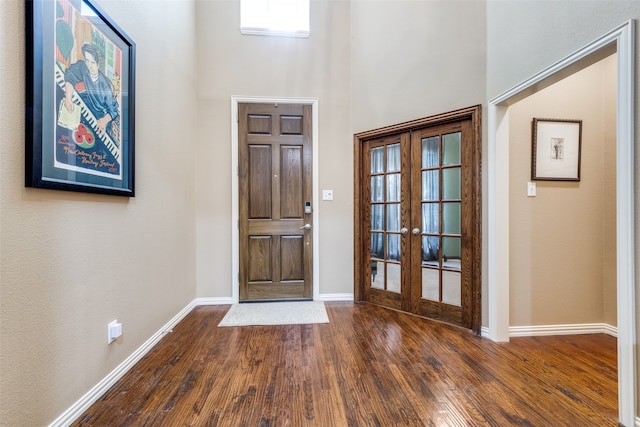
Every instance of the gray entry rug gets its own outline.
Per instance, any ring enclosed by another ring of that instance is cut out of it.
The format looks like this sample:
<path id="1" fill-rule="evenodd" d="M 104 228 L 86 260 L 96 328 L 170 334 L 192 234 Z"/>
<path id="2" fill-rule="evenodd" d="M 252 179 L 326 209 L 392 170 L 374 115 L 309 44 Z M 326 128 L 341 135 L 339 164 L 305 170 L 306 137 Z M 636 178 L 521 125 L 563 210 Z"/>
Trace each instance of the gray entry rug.
<path id="1" fill-rule="evenodd" d="M 295 302 L 281 302 L 255 303 L 233 304 L 218 326 L 284 325 L 289 324 L 298 324 L 329 323 L 324 303 L 320 301 L 299 301 Z"/>

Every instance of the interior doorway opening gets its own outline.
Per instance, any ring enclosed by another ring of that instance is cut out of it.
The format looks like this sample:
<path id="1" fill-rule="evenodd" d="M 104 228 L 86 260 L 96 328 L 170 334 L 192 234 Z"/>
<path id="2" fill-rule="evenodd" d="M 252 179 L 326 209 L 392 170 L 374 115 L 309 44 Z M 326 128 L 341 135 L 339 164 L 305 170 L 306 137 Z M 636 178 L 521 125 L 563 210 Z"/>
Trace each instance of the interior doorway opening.
<path id="1" fill-rule="evenodd" d="M 489 310 L 487 336 L 495 341 L 509 341 L 510 287 L 510 261 L 509 160 L 510 146 L 509 131 L 510 105 L 612 54 L 617 52 L 616 183 L 616 221 L 618 361 L 618 385 L 619 421 L 624 425 L 634 425 L 637 387 L 635 344 L 636 340 L 635 321 L 634 174 L 634 81 L 635 77 L 634 22 L 629 21 L 589 45 L 494 99 L 490 101 L 488 111 L 489 130 L 488 163 L 488 256 L 488 294 Z"/>
<path id="2" fill-rule="evenodd" d="M 509 106 L 510 170 L 509 208 L 510 212 L 510 336 L 553 335 L 600 332 L 616 336 L 616 181 L 616 142 L 615 138 L 616 116 L 616 53 L 572 75 Z M 554 141 L 560 140 L 576 157 L 553 159 Z M 577 181 L 557 176 L 568 167 L 580 165 Z M 536 179 L 543 170 L 554 170 L 554 175 Z"/>

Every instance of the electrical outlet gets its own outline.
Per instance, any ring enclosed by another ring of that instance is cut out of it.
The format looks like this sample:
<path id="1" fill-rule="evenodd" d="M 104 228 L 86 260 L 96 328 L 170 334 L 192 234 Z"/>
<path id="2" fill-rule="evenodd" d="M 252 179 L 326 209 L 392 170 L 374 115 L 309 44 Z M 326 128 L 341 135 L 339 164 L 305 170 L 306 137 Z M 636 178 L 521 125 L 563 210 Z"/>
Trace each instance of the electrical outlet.
<path id="1" fill-rule="evenodd" d="M 114 341 L 119 337 L 122 335 L 122 324 L 117 321 L 116 319 L 108 324 L 108 344 L 112 343 Z"/>

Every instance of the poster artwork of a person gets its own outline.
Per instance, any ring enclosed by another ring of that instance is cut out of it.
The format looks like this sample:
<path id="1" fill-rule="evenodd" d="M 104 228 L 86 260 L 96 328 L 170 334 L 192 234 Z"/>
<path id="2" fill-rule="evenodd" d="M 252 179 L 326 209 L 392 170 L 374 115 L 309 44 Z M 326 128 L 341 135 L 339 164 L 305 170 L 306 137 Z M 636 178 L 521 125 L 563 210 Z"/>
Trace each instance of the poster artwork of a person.
<path id="1" fill-rule="evenodd" d="M 80 60 L 69 66 L 65 73 L 65 95 L 64 104 L 67 110 L 73 112 L 75 108 L 80 108 L 72 102 L 72 95 L 75 90 L 94 116 L 97 121 L 95 128 L 99 136 L 111 134 L 110 129 L 112 123 L 119 115 L 119 106 L 114 94 L 112 83 L 100 72 L 98 62 L 99 58 L 98 53 L 94 46 L 89 43 L 84 43 L 81 48 L 84 60 Z"/>

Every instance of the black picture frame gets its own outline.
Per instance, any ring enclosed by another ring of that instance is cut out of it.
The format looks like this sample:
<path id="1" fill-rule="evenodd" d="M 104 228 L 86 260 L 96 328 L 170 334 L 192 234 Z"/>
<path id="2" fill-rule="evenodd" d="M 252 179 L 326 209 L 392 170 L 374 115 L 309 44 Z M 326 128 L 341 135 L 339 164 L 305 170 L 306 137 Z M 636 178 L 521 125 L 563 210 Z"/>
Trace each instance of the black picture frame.
<path id="1" fill-rule="evenodd" d="M 135 43 L 92 0 L 26 0 L 26 126 L 25 187 L 31 187 L 134 197 L 135 193 Z"/>
<path id="2" fill-rule="evenodd" d="M 582 120 L 533 118 L 532 125 L 532 156 L 531 179 L 542 181 L 580 181 L 581 177 Z"/>

